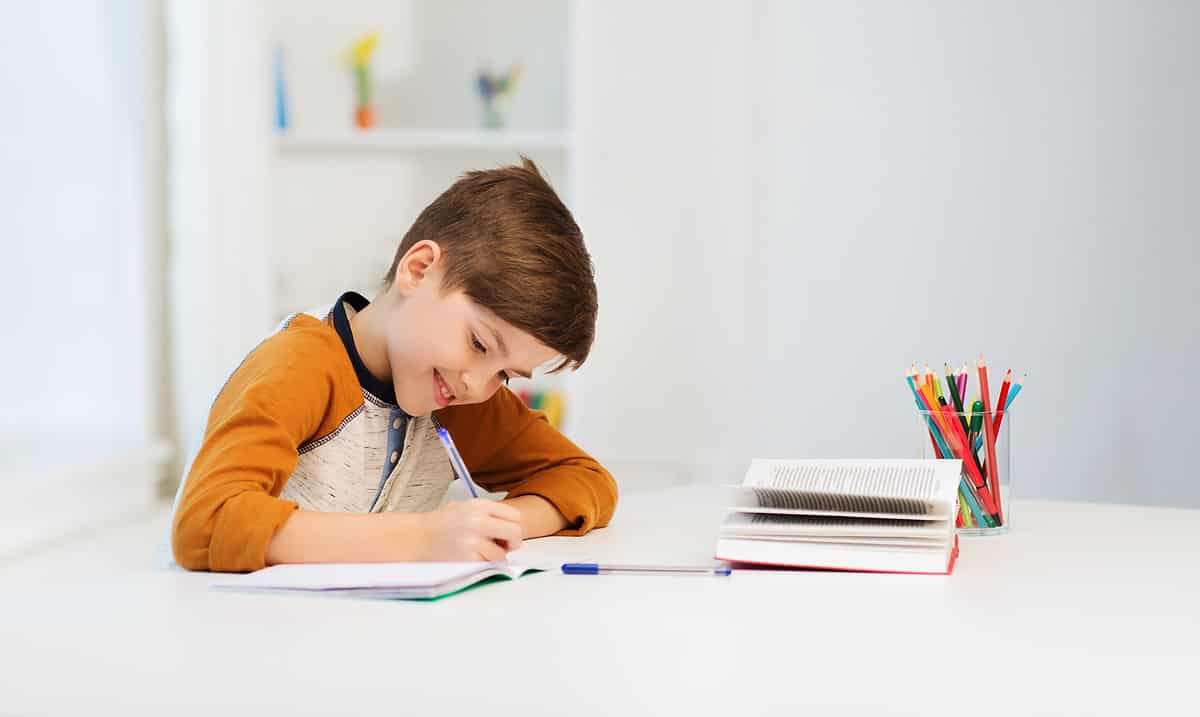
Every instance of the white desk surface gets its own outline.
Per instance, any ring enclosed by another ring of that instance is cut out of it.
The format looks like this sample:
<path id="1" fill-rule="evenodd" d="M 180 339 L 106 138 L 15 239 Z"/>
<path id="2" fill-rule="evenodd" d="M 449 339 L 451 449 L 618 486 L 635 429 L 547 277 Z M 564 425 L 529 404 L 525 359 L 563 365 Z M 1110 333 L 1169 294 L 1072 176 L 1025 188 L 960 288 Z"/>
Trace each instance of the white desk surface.
<path id="1" fill-rule="evenodd" d="M 1200 510 L 1017 501 L 1009 536 L 962 539 L 960 561 L 953 577 L 808 572 L 737 572 L 730 578 L 536 575 L 471 591 L 432 604 L 210 592 L 211 574 L 153 571 L 149 559 L 167 518 L 162 509 L 16 564 L 0 565 L 0 714 L 160 713 L 165 714 L 419 714 L 796 714 L 807 705 L 813 714 L 1151 714 L 1157 709 L 1196 715 L 1195 681 L 1200 675 Z M 686 487 L 624 497 L 612 526 L 582 539 L 554 538 L 529 542 L 523 559 L 694 562 L 710 559 L 721 502 L 713 488 Z"/>

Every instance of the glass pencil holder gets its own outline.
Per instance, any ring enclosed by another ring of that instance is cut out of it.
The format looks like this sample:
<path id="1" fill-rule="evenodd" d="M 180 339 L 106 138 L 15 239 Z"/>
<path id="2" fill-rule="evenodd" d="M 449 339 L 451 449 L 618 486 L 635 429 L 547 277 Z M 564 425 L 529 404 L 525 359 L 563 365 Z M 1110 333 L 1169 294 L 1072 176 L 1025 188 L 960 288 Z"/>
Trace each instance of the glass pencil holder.
<path id="1" fill-rule="evenodd" d="M 923 458 L 962 459 L 962 470 L 957 494 L 956 517 L 957 532 L 961 535 L 1000 535 L 1008 532 L 1011 524 L 1011 443 L 1012 417 L 1010 411 L 995 411 L 986 415 L 982 412 L 947 410 L 939 411 L 920 411 Z"/>

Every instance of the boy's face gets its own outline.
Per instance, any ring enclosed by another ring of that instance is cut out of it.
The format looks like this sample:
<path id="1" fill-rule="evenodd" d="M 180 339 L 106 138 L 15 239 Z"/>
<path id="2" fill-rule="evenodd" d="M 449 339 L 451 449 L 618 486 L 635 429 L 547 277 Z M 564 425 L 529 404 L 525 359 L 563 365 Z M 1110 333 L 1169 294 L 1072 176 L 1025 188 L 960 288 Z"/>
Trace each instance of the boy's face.
<path id="1" fill-rule="evenodd" d="M 382 298 L 384 340 L 389 367 L 398 405 L 409 415 L 423 415 L 450 405 L 479 403 L 490 399 L 507 378 L 525 375 L 559 355 L 525 332 L 514 327 L 471 300 L 460 289 L 444 294 L 441 289 L 443 273 L 440 249 L 433 242 L 420 242 L 407 253 L 398 267 L 395 279 Z"/>

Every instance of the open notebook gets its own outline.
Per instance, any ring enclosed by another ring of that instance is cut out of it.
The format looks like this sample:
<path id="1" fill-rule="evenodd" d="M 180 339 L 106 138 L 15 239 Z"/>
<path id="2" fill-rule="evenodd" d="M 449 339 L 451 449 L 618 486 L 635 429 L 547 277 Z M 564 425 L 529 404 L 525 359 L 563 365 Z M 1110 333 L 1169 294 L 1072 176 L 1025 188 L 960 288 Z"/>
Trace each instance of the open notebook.
<path id="1" fill-rule="evenodd" d="M 291 564 L 273 566 L 213 584 L 213 589 L 260 592 L 299 593 L 369 598 L 428 599 L 442 597 L 483 582 L 498 579 L 515 579 L 527 573 L 541 571 L 531 566 L 509 563 L 467 562 L 409 562 L 395 563 Z"/>
<path id="2" fill-rule="evenodd" d="M 732 504 L 721 528 L 715 557 L 732 562 L 780 566 L 887 572 L 951 573 L 957 553 L 954 516 L 961 463 L 957 460 L 890 460 L 886 461 L 753 460 L 742 484 L 734 488 Z"/>

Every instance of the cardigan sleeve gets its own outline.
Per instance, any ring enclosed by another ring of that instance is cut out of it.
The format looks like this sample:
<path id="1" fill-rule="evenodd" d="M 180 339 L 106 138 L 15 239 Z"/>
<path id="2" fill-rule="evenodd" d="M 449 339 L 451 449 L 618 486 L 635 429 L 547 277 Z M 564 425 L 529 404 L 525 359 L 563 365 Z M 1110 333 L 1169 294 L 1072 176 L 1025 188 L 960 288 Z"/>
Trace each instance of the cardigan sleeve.
<path id="1" fill-rule="evenodd" d="M 185 479 L 186 484 L 172 522 L 172 548 L 177 564 L 190 570 L 249 571 L 264 567 L 267 546 L 278 529 L 298 507 L 295 502 L 278 498 L 298 461 L 298 447 L 335 419 L 338 407 L 330 406 L 337 377 L 330 364 L 331 350 L 341 350 L 334 333 L 315 328 L 311 330 L 287 330 L 266 340 L 245 359 L 222 389 L 212 407 L 203 442 Z"/>

